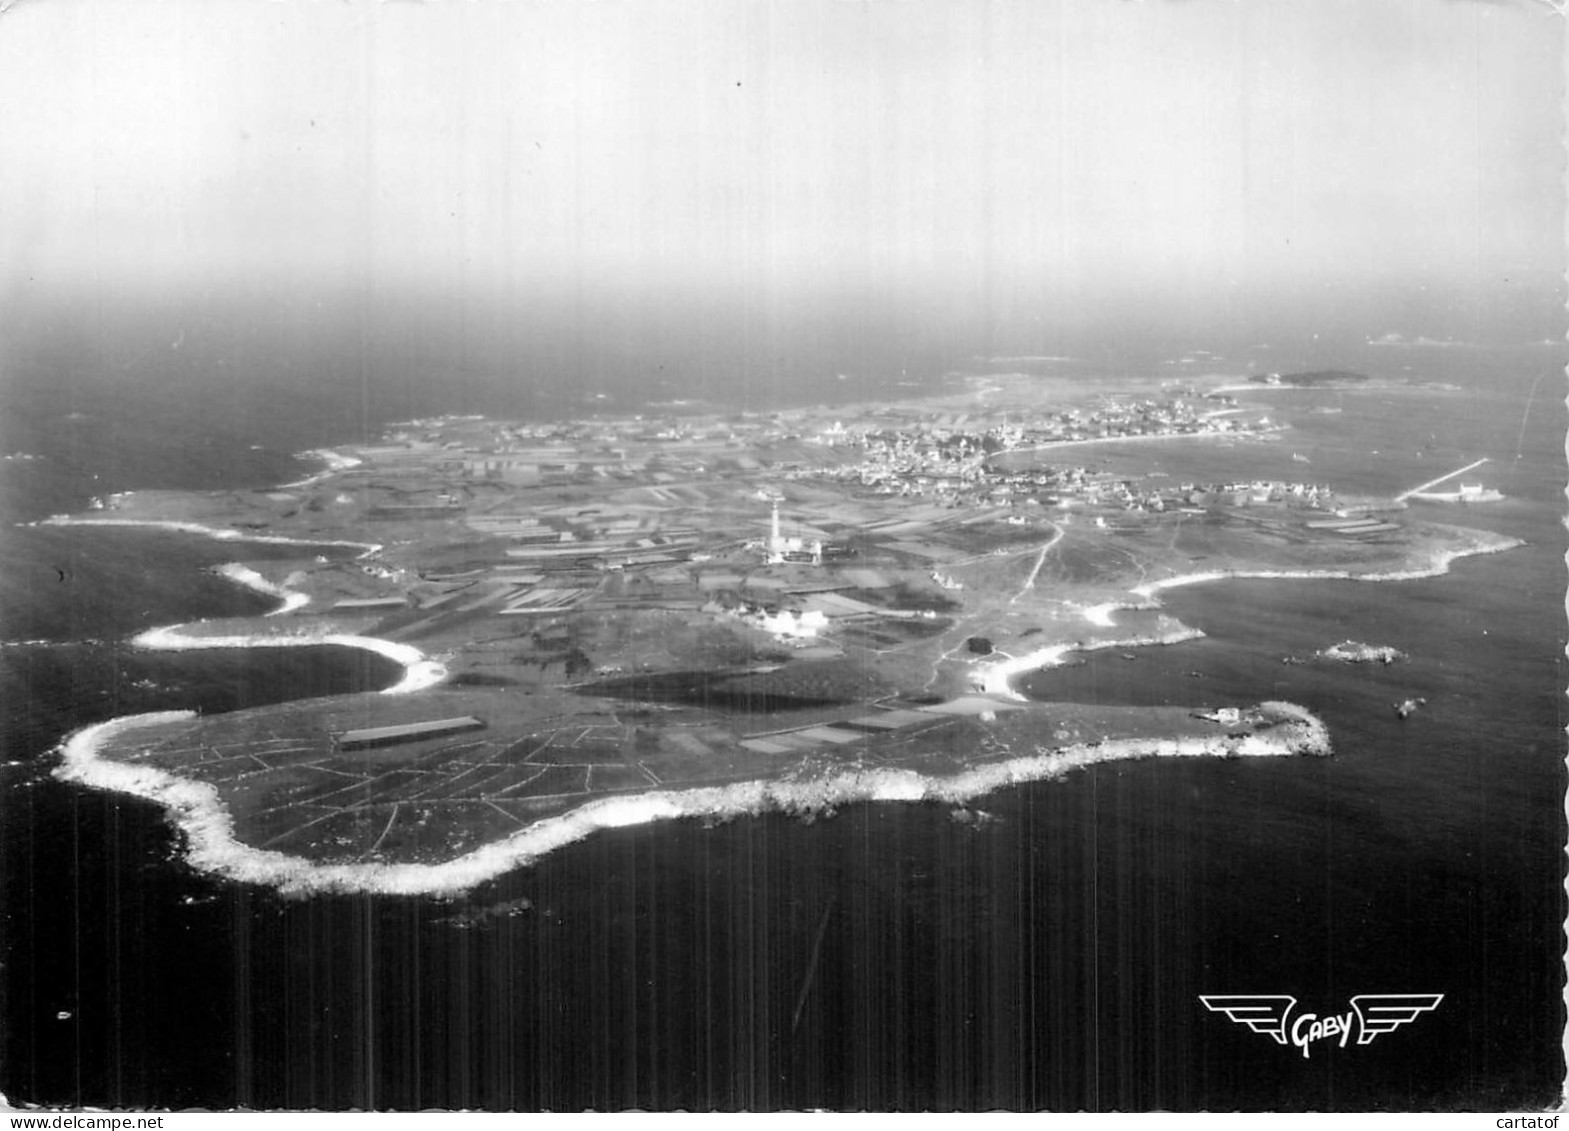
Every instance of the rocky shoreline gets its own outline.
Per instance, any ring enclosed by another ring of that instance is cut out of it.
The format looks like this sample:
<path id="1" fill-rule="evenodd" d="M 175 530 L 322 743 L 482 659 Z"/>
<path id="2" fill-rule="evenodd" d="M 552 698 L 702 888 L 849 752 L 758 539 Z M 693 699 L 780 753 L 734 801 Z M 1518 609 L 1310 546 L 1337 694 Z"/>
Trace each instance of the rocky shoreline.
<path id="1" fill-rule="evenodd" d="M 269 886 L 288 894 L 367 892 L 452 897 L 603 830 L 677 819 L 719 820 L 777 812 L 812 818 L 848 804 L 877 801 L 926 802 L 957 806 L 1002 788 L 1058 778 L 1072 771 L 1105 762 L 1151 758 L 1325 756 L 1332 752 L 1326 726 L 1305 708 L 1285 702 L 1265 702 L 1255 709 L 1269 720 L 1264 727 L 1245 734 L 1159 739 L 1117 739 L 1036 750 L 1033 754 L 977 765 L 945 778 L 908 769 L 848 767 L 802 781 L 760 780 L 720 786 L 610 796 L 587 802 L 559 816 L 539 820 L 510 836 L 443 863 L 320 863 L 243 843 L 237 838 L 233 818 L 216 787 L 149 765 L 138 765 L 103 756 L 106 745 L 140 729 L 191 720 L 195 712 L 174 711 L 122 717 L 77 730 L 58 747 L 61 763 L 54 772 L 59 780 L 135 795 L 162 805 L 186 839 L 185 859 L 195 868 L 232 880 Z"/>

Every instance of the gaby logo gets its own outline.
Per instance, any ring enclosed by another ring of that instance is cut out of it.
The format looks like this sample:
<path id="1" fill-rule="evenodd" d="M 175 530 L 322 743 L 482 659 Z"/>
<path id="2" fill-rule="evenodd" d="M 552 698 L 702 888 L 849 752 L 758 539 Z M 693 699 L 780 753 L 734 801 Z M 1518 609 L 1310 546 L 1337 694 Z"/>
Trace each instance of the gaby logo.
<path id="1" fill-rule="evenodd" d="M 1344 1048 L 1355 1030 L 1358 1046 L 1369 1044 L 1379 1035 L 1390 1032 L 1436 1008 L 1443 999 L 1443 994 L 1383 994 L 1355 996 L 1350 999 L 1351 1010 L 1343 1014 L 1318 1015 L 1304 1012 L 1291 1017 L 1297 999 L 1288 995 L 1201 995 L 1199 1000 L 1210 1011 L 1224 1014 L 1255 1032 L 1270 1036 L 1279 1044 L 1296 1046 L 1307 1059 L 1314 1043 L 1337 1038 L 1339 1047 Z"/>

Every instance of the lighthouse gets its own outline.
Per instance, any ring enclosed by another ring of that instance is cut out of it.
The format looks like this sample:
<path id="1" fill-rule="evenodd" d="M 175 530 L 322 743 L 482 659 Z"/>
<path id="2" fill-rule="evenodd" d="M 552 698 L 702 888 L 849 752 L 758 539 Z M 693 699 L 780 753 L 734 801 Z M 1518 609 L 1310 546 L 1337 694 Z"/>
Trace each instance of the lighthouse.
<path id="1" fill-rule="evenodd" d="M 814 541 L 809 544 L 799 536 L 786 537 L 782 535 L 779 512 L 779 499 L 774 499 L 772 505 L 771 532 L 767 544 L 767 554 L 766 559 L 769 564 L 781 564 L 787 562 L 820 564 L 822 559 L 821 541 Z"/>
<path id="2" fill-rule="evenodd" d="M 769 564 L 777 564 L 783 561 L 784 543 L 781 533 L 778 499 L 774 499 L 772 505 L 771 533 L 767 546 L 767 555 L 766 559 Z"/>

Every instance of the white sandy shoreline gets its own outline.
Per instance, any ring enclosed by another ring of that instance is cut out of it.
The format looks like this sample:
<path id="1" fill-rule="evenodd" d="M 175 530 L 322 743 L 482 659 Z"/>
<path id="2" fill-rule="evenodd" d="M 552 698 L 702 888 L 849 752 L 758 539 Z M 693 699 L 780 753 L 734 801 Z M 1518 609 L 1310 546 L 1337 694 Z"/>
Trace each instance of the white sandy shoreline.
<path id="1" fill-rule="evenodd" d="M 300 539 L 277 535 L 264 535 L 208 526 L 191 522 L 172 520 L 99 518 L 63 515 L 54 515 L 47 518 L 24 524 L 30 526 L 87 526 L 161 529 L 204 536 L 221 541 L 237 541 L 276 545 L 315 546 L 338 546 L 362 550 L 359 557 L 364 558 L 379 552 L 383 547 L 379 544 L 330 539 Z"/>
<path id="2" fill-rule="evenodd" d="M 1502 552 L 1526 544 L 1518 539 L 1506 538 L 1494 543 L 1462 549 L 1439 551 L 1427 567 L 1376 573 L 1357 573 L 1347 570 L 1216 570 L 1176 576 L 1138 586 L 1129 591 L 1147 601 L 1162 590 L 1225 579 L 1349 580 L 1354 581 L 1398 581 L 1430 578 L 1445 575 L 1454 561 L 1467 557 Z"/>
<path id="3" fill-rule="evenodd" d="M 1331 752 L 1323 722 L 1299 706 L 1276 702 L 1261 705 L 1290 719 L 1270 735 L 1115 740 L 1050 750 L 974 767 L 944 779 L 909 770 L 848 768 L 808 782 L 763 781 L 595 799 L 557 817 L 542 819 L 508 837 L 441 864 L 346 863 L 321 864 L 277 851 L 252 847 L 237 840 L 231 815 L 213 784 L 185 779 L 156 767 L 105 759 L 99 754 L 106 742 L 140 728 L 193 719 L 195 712 L 175 711 L 122 717 L 75 731 L 59 747 L 58 779 L 134 795 L 162 804 L 186 839 L 186 859 L 195 868 L 233 880 L 270 886 L 290 894 L 369 891 L 380 894 L 454 896 L 602 830 L 684 818 L 728 819 L 770 812 L 815 813 L 862 801 L 895 801 L 961 804 L 1000 788 L 1056 778 L 1074 770 L 1106 761 L 1155 757 L 1278 757 Z"/>
<path id="4" fill-rule="evenodd" d="M 329 478 L 338 472 L 363 465 L 363 460 L 357 457 L 343 455 L 331 449 L 314 449 L 295 453 L 295 459 L 313 458 L 323 462 L 328 466 L 323 470 L 302 479 L 279 485 L 279 489 L 296 489 L 313 485 Z"/>
<path id="5" fill-rule="evenodd" d="M 979 665 L 979 688 L 985 694 L 1017 701 L 1029 701 L 1012 688 L 1012 681 L 1016 676 L 1061 665 L 1065 656 L 1072 653 L 1106 649 L 1169 645 L 1204 638 L 1202 630 L 1188 628 L 1157 636 L 1136 637 L 1118 640 L 1107 640 L 1054 644 L 1020 656 L 1005 656 L 1003 660 Z"/>
<path id="6" fill-rule="evenodd" d="M 436 685 L 446 677 L 447 669 L 412 646 L 378 638 L 320 630 L 299 629 L 285 633 L 243 634 L 220 636 L 190 635 L 180 631 L 182 626 L 168 626 L 148 630 L 133 638 L 132 644 L 148 650 L 175 651 L 261 647 L 291 647 L 333 645 L 372 651 L 402 666 L 405 672 L 398 683 L 382 690 L 381 694 L 407 694 Z"/>
<path id="7" fill-rule="evenodd" d="M 325 631 L 294 631 L 290 633 L 219 636 L 195 636 L 181 633 L 178 626 L 167 626 L 140 633 L 131 643 L 147 649 L 169 651 L 226 648 L 335 645 L 372 651 L 402 666 L 405 672 L 399 682 L 383 690 L 382 694 L 406 694 L 439 684 L 448 675 L 446 668 L 411 646 L 371 637 Z M 156 520 L 82 518 L 55 516 L 30 525 L 149 527 L 196 534 L 220 540 L 308 546 L 344 546 L 363 550 L 362 558 L 381 551 L 381 545 L 340 540 L 305 540 L 276 536 L 254 535 L 185 522 Z M 266 616 L 277 616 L 296 611 L 309 603 L 309 596 L 275 584 L 250 567 L 232 561 L 215 567 L 215 572 L 237 584 L 279 599 L 283 603 Z"/>
<path id="8" fill-rule="evenodd" d="M 1129 591 L 1141 600 L 1130 602 L 1105 602 L 1079 609 L 1082 618 L 1100 627 L 1114 627 L 1113 613 L 1120 610 L 1149 611 L 1161 607 L 1157 594 L 1163 590 L 1229 579 L 1391 581 L 1417 580 L 1444 575 L 1454 561 L 1467 557 L 1502 552 L 1525 544 L 1520 539 L 1506 538 L 1494 543 L 1435 554 L 1426 568 L 1360 574 L 1345 570 L 1214 570 L 1181 575 L 1143 584 Z M 1191 629 L 1156 637 L 1132 638 L 1125 640 L 1052 645 L 1017 658 L 1009 657 L 1003 662 L 978 665 L 981 689 L 994 696 L 1022 700 L 1010 685 L 1015 676 L 1060 665 L 1064 656 L 1072 652 L 1117 647 L 1132 647 L 1178 643 L 1203 637 L 1201 630 Z"/>

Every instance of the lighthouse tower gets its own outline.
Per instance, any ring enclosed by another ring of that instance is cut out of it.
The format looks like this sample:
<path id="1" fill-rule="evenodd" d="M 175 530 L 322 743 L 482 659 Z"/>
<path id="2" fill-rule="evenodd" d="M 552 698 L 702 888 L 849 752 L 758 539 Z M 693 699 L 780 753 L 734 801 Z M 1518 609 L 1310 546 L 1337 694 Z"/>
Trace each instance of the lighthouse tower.
<path id="1" fill-rule="evenodd" d="M 783 556 L 785 545 L 781 532 L 778 500 L 774 499 L 772 506 L 771 534 L 767 548 L 767 561 L 771 564 L 777 564 L 783 561 Z"/>

